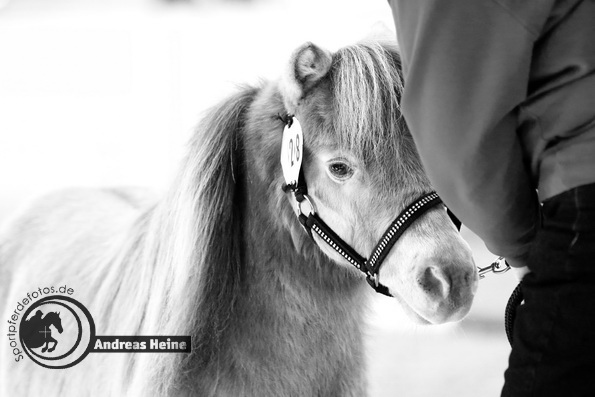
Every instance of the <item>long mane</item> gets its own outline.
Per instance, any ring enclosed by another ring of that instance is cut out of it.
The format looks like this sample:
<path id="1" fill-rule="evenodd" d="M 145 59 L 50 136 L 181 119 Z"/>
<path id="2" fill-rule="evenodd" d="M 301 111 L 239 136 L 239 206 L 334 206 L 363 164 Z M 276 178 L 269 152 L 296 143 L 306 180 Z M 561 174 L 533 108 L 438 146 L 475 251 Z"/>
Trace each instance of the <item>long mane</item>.
<path id="1" fill-rule="evenodd" d="M 226 326 L 229 314 L 233 311 L 235 291 L 242 276 L 240 235 L 242 220 L 238 197 L 241 193 L 242 152 L 238 135 L 243 127 L 245 113 L 259 89 L 255 88 L 245 88 L 212 109 L 199 126 L 191 141 L 177 181 L 168 196 L 157 208 L 150 225 L 146 246 L 148 250 L 146 258 L 155 258 L 155 267 L 143 326 L 139 333 L 149 334 L 158 330 L 161 334 L 192 335 L 192 354 L 185 358 L 186 364 L 180 362 L 179 355 L 151 355 L 141 362 L 137 370 L 146 375 L 135 379 L 147 378 L 160 381 L 148 392 L 163 395 L 175 387 L 189 365 L 202 366 L 212 358 L 218 345 L 217 341 Z M 161 373 L 154 373 L 157 368 Z"/>

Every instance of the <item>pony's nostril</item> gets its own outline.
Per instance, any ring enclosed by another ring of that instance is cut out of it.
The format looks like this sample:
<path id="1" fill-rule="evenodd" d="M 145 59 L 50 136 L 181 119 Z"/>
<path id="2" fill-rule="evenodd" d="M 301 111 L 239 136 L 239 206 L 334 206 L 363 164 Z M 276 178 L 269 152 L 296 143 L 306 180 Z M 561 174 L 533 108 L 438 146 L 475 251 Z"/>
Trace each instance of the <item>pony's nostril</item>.
<path id="1" fill-rule="evenodd" d="M 420 268 L 415 281 L 415 287 L 421 290 L 420 302 L 428 308 L 424 313 L 425 318 L 432 323 L 439 324 L 460 320 L 469 312 L 478 283 L 478 274 L 470 263 L 463 264 L 452 261 L 447 261 L 435 259 L 425 263 L 423 268 Z"/>
<path id="2" fill-rule="evenodd" d="M 448 276 L 440 268 L 433 266 L 428 266 L 423 272 L 421 276 L 418 280 L 420 287 L 430 296 L 442 299 L 446 298 L 450 291 L 450 281 Z"/>

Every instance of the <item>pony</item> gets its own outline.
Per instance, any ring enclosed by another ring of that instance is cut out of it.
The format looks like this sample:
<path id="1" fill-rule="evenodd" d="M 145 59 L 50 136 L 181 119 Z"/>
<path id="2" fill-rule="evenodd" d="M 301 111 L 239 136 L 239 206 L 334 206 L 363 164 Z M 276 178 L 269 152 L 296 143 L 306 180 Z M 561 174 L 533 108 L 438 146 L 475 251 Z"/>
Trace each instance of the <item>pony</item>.
<path id="1" fill-rule="evenodd" d="M 38 285 L 69 285 L 94 317 L 98 335 L 191 335 L 191 354 L 91 354 L 73 367 L 59 371 L 47 370 L 27 360 L 16 362 L 3 344 L 1 382 L 9 395 L 43 395 L 236 396 L 366 396 L 364 330 L 369 301 L 373 293 L 362 274 L 315 234 L 311 238 L 297 221 L 295 197 L 281 190 L 284 180 L 279 159 L 286 114 L 296 116 L 303 129 L 303 170 L 311 199 L 329 226 L 358 252 L 368 255 L 396 214 L 417 197 L 432 190 L 399 107 L 402 90 L 401 62 L 397 48 L 391 43 L 363 42 L 331 52 L 308 42 L 295 50 L 279 79 L 241 88 L 206 114 L 190 140 L 186 156 L 171 188 L 161 197 L 143 189 L 73 189 L 51 194 L 31 206 L 0 238 L 0 265 L 5 314 L 10 316 L 10 303 Z M 469 246 L 458 233 L 443 206 L 435 206 L 412 224 L 389 252 L 379 278 L 415 322 L 433 325 L 462 319 L 469 310 L 479 281 Z"/>

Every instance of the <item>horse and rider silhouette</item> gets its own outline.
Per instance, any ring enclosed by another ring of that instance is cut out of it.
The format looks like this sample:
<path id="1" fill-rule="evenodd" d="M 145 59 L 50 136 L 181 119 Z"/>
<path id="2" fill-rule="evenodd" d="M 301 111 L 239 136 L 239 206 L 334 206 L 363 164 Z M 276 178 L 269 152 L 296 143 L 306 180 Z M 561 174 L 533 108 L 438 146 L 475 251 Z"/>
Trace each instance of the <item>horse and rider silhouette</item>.
<path id="1" fill-rule="evenodd" d="M 43 316 L 43 312 L 38 309 L 34 316 L 24 322 L 21 329 L 24 344 L 30 349 L 44 346 L 40 352 L 50 352 L 54 351 L 58 343 L 52 336 L 51 325 L 61 334 L 63 331 L 59 312 L 50 312 Z M 50 343 L 53 343 L 53 347 L 49 347 Z"/>

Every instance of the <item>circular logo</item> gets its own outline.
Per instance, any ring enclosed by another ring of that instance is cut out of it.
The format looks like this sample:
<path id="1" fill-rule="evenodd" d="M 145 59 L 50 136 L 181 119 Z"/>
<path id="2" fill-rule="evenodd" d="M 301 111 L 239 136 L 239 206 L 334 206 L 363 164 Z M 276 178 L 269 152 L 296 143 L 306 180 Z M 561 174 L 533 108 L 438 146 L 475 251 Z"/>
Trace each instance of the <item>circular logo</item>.
<path id="1" fill-rule="evenodd" d="M 40 299 L 28 308 L 24 315 L 19 327 L 20 341 L 26 355 L 36 363 L 47 368 L 59 369 L 68 368 L 77 364 L 87 356 L 92 348 L 92 344 L 95 338 L 95 324 L 87 308 L 73 298 L 65 296 L 54 295 Z"/>

